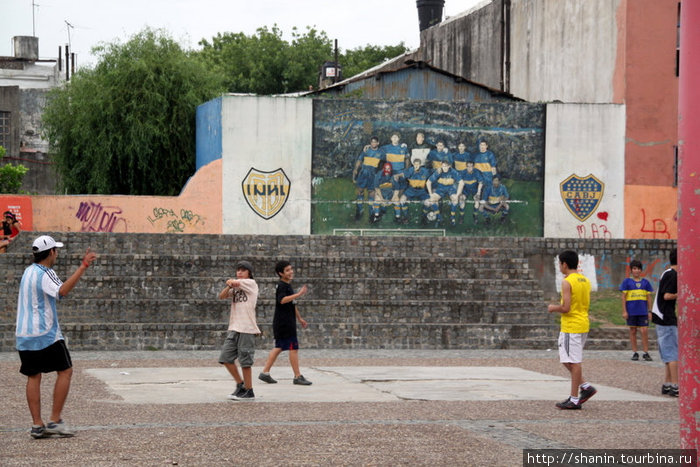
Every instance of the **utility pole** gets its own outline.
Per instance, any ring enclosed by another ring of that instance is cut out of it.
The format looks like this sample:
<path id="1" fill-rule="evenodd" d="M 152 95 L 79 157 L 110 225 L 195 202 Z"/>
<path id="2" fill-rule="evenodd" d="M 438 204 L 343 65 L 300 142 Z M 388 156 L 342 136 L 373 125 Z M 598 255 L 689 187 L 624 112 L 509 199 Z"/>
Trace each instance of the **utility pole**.
<path id="1" fill-rule="evenodd" d="M 68 39 L 68 43 L 69 47 L 71 46 L 70 29 L 74 28 L 75 27 L 66 20 L 63 21 L 65 22 L 67 29 Z"/>
<path id="2" fill-rule="evenodd" d="M 700 3 L 696 1 L 684 1 L 681 6 L 680 35 L 679 120 L 679 170 L 678 257 L 678 319 L 679 347 L 680 427 L 681 449 L 700 449 L 700 433 L 697 428 L 700 417 L 700 401 L 698 397 L 700 363 L 697 356 L 700 351 L 700 308 L 698 300 L 700 296 L 700 285 L 695 274 L 700 255 L 700 219 L 696 213 L 700 195 L 700 182 L 698 175 L 700 168 L 700 138 L 698 132 L 700 125 L 700 94 L 696 80 L 700 67 L 700 55 L 697 45 L 700 40 Z"/>
<path id="3" fill-rule="evenodd" d="M 32 0 L 32 14 L 33 32 L 33 36 L 36 37 L 35 26 L 35 10 L 39 5 L 35 3 L 35 0 Z"/>

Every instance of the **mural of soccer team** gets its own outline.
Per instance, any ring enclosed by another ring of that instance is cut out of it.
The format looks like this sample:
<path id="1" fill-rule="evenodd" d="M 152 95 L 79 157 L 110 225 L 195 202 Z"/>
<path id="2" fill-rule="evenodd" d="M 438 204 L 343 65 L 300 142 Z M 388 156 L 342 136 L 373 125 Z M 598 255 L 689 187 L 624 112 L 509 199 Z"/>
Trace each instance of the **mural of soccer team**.
<path id="1" fill-rule="evenodd" d="M 393 206 L 394 224 L 409 224 L 409 203 L 419 203 L 422 208 L 421 225 L 431 225 L 438 228 L 444 225 L 441 201 L 449 203 L 449 225 L 464 224 L 465 211 L 469 205 L 474 225 L 482 221 L 487 224 L 500 213 L 500 221 L 505 222 L 509 212 L 509 193 L 501 182 L 494 153 L 488 149 L 488 142 L 483 139 L 478 140 L 476 150 L 469 152 L 464 142 L 459 143 L 456 150 L 450 151 L 443 140 L 437 139 L 434 146 L 428 143 L 423 132 L 419 132 L 412 147 L 400 142 L 400 134 L 392 133 L 390 144 L 380 145 L 378 137 L 373 136 L 357 158 L 353 170 L 353 182 L 356 186 L 356 221 L 362 218 L 365 203 L 369 206 L 369 223 L 378 223 L 389 207 Z"/>

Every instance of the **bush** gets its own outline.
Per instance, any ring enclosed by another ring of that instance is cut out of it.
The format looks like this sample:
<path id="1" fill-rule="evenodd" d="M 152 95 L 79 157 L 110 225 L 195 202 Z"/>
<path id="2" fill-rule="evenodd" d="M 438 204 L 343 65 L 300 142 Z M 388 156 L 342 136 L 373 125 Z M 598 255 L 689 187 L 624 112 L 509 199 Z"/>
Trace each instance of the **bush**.
<path id="1" fill-rule="evenodd" d="M 0 193 L 16 194 L 21 193 L 20 189 L 25 175 L 29 169 L 22 165 L 13 165 L 8 163 L 0 167 Z M 5 149 L 0 145 L 0 158 L 5 156 Z"/>

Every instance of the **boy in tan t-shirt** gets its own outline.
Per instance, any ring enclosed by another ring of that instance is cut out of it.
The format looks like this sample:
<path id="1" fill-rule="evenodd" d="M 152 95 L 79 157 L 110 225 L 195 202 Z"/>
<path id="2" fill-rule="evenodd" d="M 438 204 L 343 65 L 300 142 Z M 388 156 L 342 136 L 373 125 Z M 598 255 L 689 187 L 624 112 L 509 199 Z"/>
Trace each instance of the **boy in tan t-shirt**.
<path id="1" fill-rule="evenodd" d="M 222 347 L 219 362 L 224 365 L 237 383 L 236 390 L 227 397 L 234 400 L 253 400 L 255 396 L 252 387 L 252 372 L 251 368 L 254 362 L 255 336 L 261 334 L 256 322 L 255 309 L 259 291 L 258 286 L 253 277 L 253 267 L 248 261 L 239 261 L 236 266 L 236 279 L 227 279 L 225 288 L 219 294 L 219 299 L 231 299 L 231 309 L 227 337 Z M 242 378 L 234 362 L 237 358 L 241 368 Z"/>

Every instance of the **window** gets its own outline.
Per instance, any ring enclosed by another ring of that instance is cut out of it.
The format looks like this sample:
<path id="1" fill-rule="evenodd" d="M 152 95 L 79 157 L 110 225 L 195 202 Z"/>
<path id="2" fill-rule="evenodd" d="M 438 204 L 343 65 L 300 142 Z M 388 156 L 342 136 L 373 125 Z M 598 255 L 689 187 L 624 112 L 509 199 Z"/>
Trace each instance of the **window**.
<path id="1" fill-rule="evenodd" d="M 3 146 L 6 150 L 8 156 L 11 151 L 11 134 L 10 130 L 11 120 L 11 113 L 6 111 L 0 111 L 0 146 Z"/>

